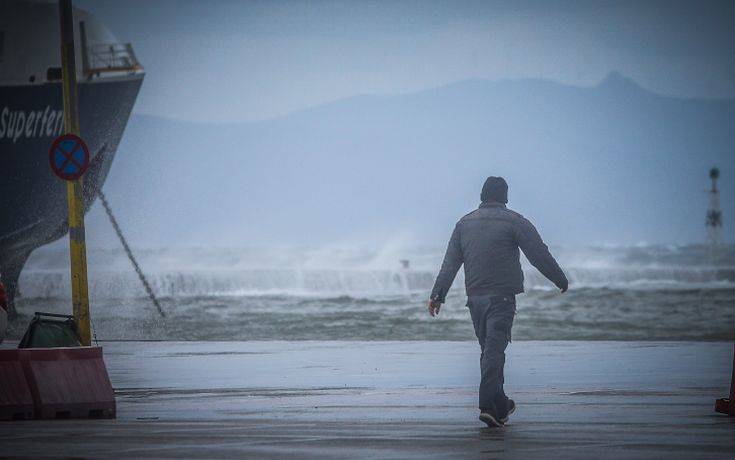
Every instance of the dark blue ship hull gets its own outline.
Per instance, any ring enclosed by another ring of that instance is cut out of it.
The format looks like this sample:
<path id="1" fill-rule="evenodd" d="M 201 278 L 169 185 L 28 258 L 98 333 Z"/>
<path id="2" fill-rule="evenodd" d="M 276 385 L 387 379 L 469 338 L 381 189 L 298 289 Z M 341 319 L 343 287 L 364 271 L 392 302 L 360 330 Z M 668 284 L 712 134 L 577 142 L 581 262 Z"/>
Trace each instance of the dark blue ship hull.
<path id="1" fill-rule="evenodd" d="M 0 86 L 0 166 L 2 173 L 0 180 L 0 275 L 10 295 L 14 295 L 20 271 L 32 251 L 65 235 L 67 231 L 66 183 L 54 175 L 49 166 L 48 151 L 53 139 L 63 132 L 62 96 L 60 82 L 39 85 Z M 90 167 L 83 177 L 85 210 L 89 209 L 107 176 L 143 79 L 142 73 L 118 78 L 107 78 L 78 83 L 81 135 L 89 147 L 91 155 Z"/>

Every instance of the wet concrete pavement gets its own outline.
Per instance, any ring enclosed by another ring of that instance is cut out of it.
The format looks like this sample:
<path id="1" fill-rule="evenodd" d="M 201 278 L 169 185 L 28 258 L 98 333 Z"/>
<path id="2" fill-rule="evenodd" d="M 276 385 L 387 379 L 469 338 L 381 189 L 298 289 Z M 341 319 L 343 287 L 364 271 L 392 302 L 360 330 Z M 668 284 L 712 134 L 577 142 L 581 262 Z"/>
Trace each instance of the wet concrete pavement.
<path id="1" fill-rule="evenodd" d="M 467 342 L 103 342 L 105 358 L 117 396 L 118 419 L 11 422 L 0 423 L 0 457 L 31 456 L 158 458 L 277 458 L 281 457 L 360 458 L 559 458 L 732 458 L 735 453 L 735 418 L 713 413 L 714 399 L 728 395 L 733 345 L 720 343 L 587 342 L 515 342 L 510 346 L 506 376 L 507 393 L 519 404 L 507 427 L 488 429 L 477 420 L 476 382 L 479 377 L 478 344 Z"/>

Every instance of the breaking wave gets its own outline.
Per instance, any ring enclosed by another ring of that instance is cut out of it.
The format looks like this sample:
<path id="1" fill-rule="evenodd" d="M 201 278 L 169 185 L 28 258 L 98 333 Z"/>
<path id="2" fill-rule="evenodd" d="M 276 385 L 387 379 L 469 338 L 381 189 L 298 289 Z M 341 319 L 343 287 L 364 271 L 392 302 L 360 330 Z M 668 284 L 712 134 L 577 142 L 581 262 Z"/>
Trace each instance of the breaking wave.
<path id="1" fill-rule="evenodd" d="M 161 297 L 224 296 L 282 296 L 320 298 L 332 298 L 342 296 L 365 298 L 408 296 L 415 294 L 428 294 L 432 287 L 436 273 L 428 270 L 304 269 L 286 268 L 254 269 L 150 271 L 146 274 L 155 292 Z M 735 289 L 735 268 L 679 267 L 578 268 L 565 267 L 573 289 L 596 288 L 643 290 Z M 91 297 L 112 299 L 142 297 L 146 295 L 135 273 L 131 271 L 94 270 L 89 274 L 89 288 Z M 41 270 L 29 268 L 21 276 L 22 295 L 29 298 L 67 298 L 70 294 L 69 273 L 65 270 Z M 528 267 L 524 270 L 526 290 L 554 290 L 553 286 L 534 269 Z M 452 289 L 462 289 L 463 277 L 460 272 Z"/>
<path id="2" fill-rule="evenodd" d="M 440 249 L 373 251 L 353 248 L 330 250 L 234 250 L 204 249 L 140 251 L 139 260 L 168 316 L 159 319 L 122 251 L 96 250 L 89 251 L 89 281 L 93 326 L 101 339 L 226 340 L 284 339 L 289 340 L 473 340 L 473 330 L 467 312 L 461 272 L 449 294 L 440 319 L 431 319 L 426 313 L 425 304 L 443 255 Z M 614 248 L 554 249 L 573 286 L 567 294 L 561 296 L 535 269 L 525 266 L 526 294 L 518 297 L 518 313 L 514 328 L 515 339 L 644 340 L 735 340 L 735 257 L 730 247 L 719 260 L 710 261 L 702 247 Z M 22 319 L 11 328 L 10 337 L 18 338 L 33 311 L 68 313 L 70 306 L 68 256 L 63 250 L 43 248 L 32 256 L 20 279 L 21 297 L 17 300 Z M 400 260 L 409 260 L 405 269 Z"/>

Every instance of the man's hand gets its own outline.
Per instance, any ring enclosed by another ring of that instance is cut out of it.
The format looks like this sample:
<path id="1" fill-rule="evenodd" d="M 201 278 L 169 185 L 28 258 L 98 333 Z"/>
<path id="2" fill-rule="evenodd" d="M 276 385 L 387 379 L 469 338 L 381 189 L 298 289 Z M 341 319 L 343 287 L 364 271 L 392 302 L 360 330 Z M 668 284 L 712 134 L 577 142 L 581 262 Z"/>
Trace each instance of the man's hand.
<path id="1" fill-rule="evenodd" d="M 428 302 L 428 306 L 429 314 L 433 317 L 438 316 L 441 306 L 441 302 L 437 300 L 430 299 Z"/>
<path id="2" fill-rule="evenodd" d="M 561 286 L 559 288 L 562 294 L 563 293 L 567 292 L 569 285 L 569 283 L 568 282 Z"/>

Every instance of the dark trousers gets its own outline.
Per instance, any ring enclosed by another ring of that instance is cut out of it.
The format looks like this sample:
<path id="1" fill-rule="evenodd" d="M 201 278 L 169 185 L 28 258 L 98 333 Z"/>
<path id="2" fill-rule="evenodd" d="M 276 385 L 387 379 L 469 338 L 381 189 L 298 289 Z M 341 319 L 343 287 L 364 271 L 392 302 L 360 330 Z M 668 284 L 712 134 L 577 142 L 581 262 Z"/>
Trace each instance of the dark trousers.
<path id="1" fill-rule="evenodd" d="M 469 307 L 475 330 L 481 349 L 481 380 L 479 388 L 479 407 L 503 411 L 508 400 L 503 388 L 504 378 L 505 351 L 511 339 L 511 331 L 516 309 L 515 296 L 470 296 L 467 305 Z"/>

